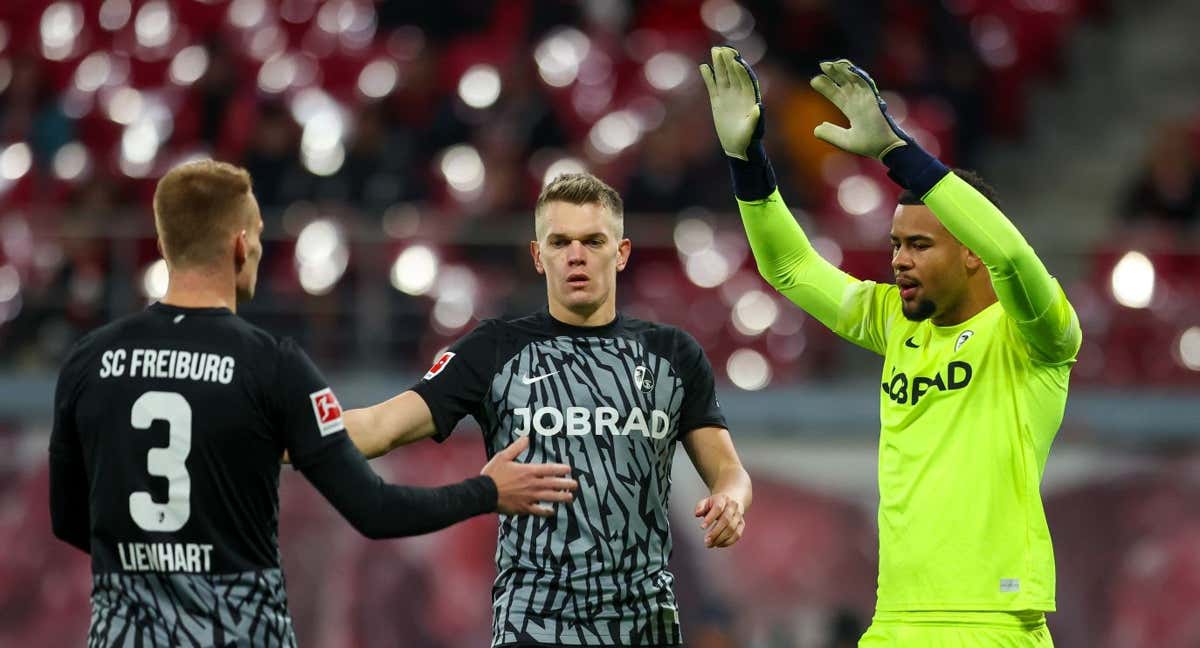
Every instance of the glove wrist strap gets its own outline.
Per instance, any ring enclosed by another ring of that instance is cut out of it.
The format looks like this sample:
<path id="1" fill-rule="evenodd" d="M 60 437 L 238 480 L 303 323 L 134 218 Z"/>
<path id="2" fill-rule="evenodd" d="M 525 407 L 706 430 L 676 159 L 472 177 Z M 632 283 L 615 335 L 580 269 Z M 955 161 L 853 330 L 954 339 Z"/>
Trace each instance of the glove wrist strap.
<path id="1" fill-rule="evenodd" d="M 739 159 L 727 156 L 730 168 L 734 192 L 737 198 L 745 202 L 759 201 L 767 198 L 776 190 L 777 182 L 773 169 L 760 139 L 753 139 L 747 149 L 746 154 L 748 159 L 744 161 Z"/>
<path id="2" fill-rule="evenodd" d="M 882 162 L 889 168 L 888 176 L 899 185 L 923 198 L 932 189 L 934 185 L 950 172 L 946 166 L 915 143 L 911 143 L 891 149 L 882 156 Z"/>

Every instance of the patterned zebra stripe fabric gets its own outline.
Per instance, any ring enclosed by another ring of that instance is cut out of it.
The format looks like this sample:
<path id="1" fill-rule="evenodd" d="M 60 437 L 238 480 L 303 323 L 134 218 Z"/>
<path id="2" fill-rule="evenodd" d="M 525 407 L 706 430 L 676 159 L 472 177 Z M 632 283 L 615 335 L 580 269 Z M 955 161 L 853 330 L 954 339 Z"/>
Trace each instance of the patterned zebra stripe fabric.
<path id="1" fill-rule="evenodd" d="M 92 617 L 88 641 L 88 648 L 196 647 L 227 646 L 264 648 L 295 647 L 296 642 L 280 569 L 215 575 L 160 573 L 129 574 L 105 573 L 93 576 Z"/>

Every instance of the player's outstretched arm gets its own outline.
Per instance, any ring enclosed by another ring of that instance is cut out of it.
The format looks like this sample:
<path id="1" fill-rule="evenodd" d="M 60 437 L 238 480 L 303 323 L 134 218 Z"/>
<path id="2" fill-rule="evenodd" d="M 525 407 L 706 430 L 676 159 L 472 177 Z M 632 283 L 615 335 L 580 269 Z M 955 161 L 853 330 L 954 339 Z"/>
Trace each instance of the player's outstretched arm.
<path id="1" fill-rule="evenodd" d="M 713 47 L 711 65 L 701 64 L 700 72 L 708 92 L 717 134 L 729 162 L 737 203 L 760 274 L 771 286 L 823 324 L 850 341 L 880 353 L 883 349 L 882 326 L 878 326 L 870 307 L 874 293 L 868 286 L 823 259 L 815 249 L 782 200 L 775 177 L 763 146 L 764 118 L 759 84 L 752 70 L 731 47 Z M 851 321 L 840 321 L 839 314 L 851 311 L 860 315 Z M 861 303 L 863 308 L 843 308 L 847 299 Z"/>
<path id="2" fill-rule="evenodd" d="M 698 473 L 709 488 L 710 495 L 700 500 L 694 510 L 694 517 L 701 518 L 700 527 L 706 531 L 704 543 L 707 548 L 716 548 L 732 546 L 741 538 L 745 530 L 745 515 L 752 503 L 752 487 L 750 477 L 742 465 L 731 440 L 728 430 L 716 427 L 705 427 L 690 431 L 684 438 L 683 444 Z"/>
<path id="3" fill-rule="evenodd" d="M 578 483 L 568 477 L 571 468 L 561 464 L 523 464 L 515 459 L 528 445 L 528 438 L 524 437 L 496 455 L 484 468 L 480 476 L 452 485 L 430 488 L 404 486 L 388 484 L 373 471 L 352 443 L 344 436 L 310 461 L 299 467 L 303 474 L 358 531 L 368 538 L 377 539 L 416 535 L 435 531 L 484 513 L 525 514 L 544 516 L 553 515 L 555 511 L 542 503 L 570 502 Z"/>
<path id="4" fill-rule="evenodd" d="M 432 413 L 421 396 L 410 389 L 388 400 L 369 407 L 349 410 L 343 415 L 347 432 L 357 448 L 368 458 L 373 458 L 389 452 L 399 446 L 408 444 L 435 435 L 436 429 Z"/>
<path id="5" fill-rule="evenodd" d="M 987 267 L 1000 302 L 1017 323 L 1027 343 L 1042 360 L 1059 363 L 1075 356 L 1081 340 L 1078 321 L 1062 290 L 1021 234 L 996 206 L 922 148 L 892 120 L 873 80 L 866 72 L 845 59 L 820 63 L 822 74 L 813 78 L 810 85 L 833 103 L 851 121 L 849 130 L 825 122 L 814 129 L 814 136 L 849 152 L 882 160 L 889 168 L 889 176 L 902 186 L 916 193 L 952 234 L 980 258 Z"/>

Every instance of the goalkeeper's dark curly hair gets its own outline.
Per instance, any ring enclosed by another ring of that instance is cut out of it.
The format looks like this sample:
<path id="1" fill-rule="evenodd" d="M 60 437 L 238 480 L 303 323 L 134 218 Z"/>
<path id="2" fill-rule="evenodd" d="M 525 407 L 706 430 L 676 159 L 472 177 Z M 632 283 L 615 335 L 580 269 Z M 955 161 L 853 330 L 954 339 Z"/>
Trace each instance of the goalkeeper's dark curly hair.
<path id="1" fill-rule="evenodd" d="M 953 168 L 952 172 L 982 194 L 994 205 L 999 208 L 1000 203 L 997 191 L 977 173 L 973 171 L 959 168 Z M 897 203 L 901 205 L 923 205 L 922 197 L 910 190 L 906 189 L 897 196 Z"/>

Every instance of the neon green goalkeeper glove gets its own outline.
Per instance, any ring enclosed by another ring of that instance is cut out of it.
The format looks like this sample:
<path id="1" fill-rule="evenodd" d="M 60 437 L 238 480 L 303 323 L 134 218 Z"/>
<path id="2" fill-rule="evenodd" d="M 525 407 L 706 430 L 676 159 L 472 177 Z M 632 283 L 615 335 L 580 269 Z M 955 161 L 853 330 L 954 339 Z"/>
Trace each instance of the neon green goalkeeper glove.
<path id="1" fill-rule="evenodd" d="M 757 78 L 735 49 L 727 47 L 712 47 L 712 66 L 701 64 L 699 68 L 708 92 L 715 126 L 722 148 L 727 156 L 745 161 L 748 160 L 747 150 L 755 140 L 760 140 L 763 135 L 763 127 L 761 97 Z"/>
<path id="2" fill-rule="evenodd" d="M 897 148 L 913 143 L 912 138 L 895 124 L 887 112 L 887 105 L 880 95 L 874 82 L 868 74 L 847 59 L 819 63 L 824 74 L 812 78 L 810 85 L 838 108 L 850 122 L 850 128 L 846 129 L 827 122 L 818 125 L 813 131 L 816 137 L 845 151 L 882 160 L 887 153 Z"/>

